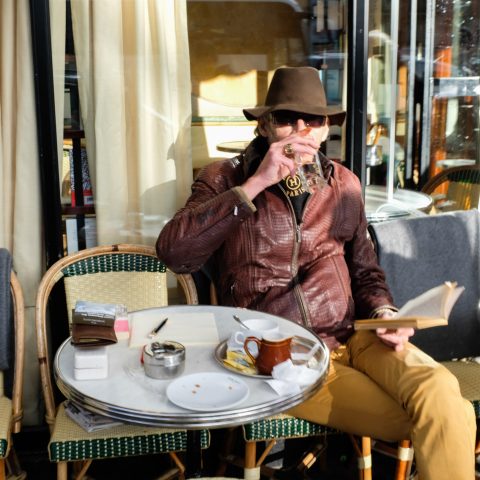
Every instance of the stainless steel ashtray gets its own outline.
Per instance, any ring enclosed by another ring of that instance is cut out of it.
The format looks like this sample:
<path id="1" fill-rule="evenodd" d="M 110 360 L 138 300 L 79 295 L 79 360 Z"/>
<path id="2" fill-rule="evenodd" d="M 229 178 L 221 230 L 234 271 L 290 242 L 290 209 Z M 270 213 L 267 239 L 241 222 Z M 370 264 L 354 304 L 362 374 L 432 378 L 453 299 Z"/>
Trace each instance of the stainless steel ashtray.
<path id="1" fill-rule="evenodd" d="M 184 371 L 185 363 L 185 347 L 180 343 L 173 341 L 166 341 L 164 342 L 154 342 L 144 347 L 144 353 L 143 357 L 145 373 L 149 377 L 157 379 L 170 379 L 179 375 Z"/>

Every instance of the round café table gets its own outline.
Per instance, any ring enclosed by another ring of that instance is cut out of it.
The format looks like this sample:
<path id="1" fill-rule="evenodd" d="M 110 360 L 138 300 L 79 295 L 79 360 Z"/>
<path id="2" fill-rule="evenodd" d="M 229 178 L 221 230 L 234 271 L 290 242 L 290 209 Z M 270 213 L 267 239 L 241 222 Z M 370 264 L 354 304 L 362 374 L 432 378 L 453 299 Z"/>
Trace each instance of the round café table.
<path id="1" fill-rule="evenodd" d="M 370 185 L 365 187 L 365 209 L 368 222 L 379 222 L 399 217 L 416 216 L 423 215 L 429 210 L 432 205 L 432 198 L 425 193 L 406 189 L 397 189 L 393 191 L 393 196 L 390 200 L 387 195 L 386 186 Z"/>
<path id="2" fill-rule="evenodd" d="M 129 313 L 130 327 L 139 321 L 155 322 L 167 317 L 172 326 L 179 317 L 190 326 L 169 339 L 182 343 L 186 349 L 185 369 L 182 376 L 207 372 L 227 374 L 244 381 L 248 389 L 248 396 L 240 403 L 209 411 L 202 411 L 183 408 L 171 402 L 167 395 L 167 389 L 172 380 L 158 380 L 146 377 L 140 363 L 141 347 L 129 347 L 127 340 L 120 340 L 117 344 L 107 347 L 108 359 L 108 378 L 100 380 L 76 380 L 74 376 L 74 348 L 68 339 L 58 348 L 54 363 L 54 375 L 60 391 L 70 400 L 89 410 L 121 421 L 143 425 L 187 429 L 187 473 L 190 477 L 196 475 L 200 469 L 201 459 L 199 429 L 229 427 L 243 424 L 282 412 L 306 400 L 320 388 L 328 371 L 329 351 L 323 342 L 307 328 L 283 318 L 255 311 L 230 307 L 210 306 L 193 306 L 182 305 L 155 308 Z M 320 343 L 320 347 L 315 355 L 320 373 L 317 381 L 293 394 L 279 395 L 265 382 L 265 377 L 244 375 L 228 369 L 222 364 L 220 353 L 232 332 L 243 329 L 232 317 L 236 314 L 243 320 L 255 318 L 272 318 L 277 321 L 281 332 L 301 339 L 308 346 Z"/>
<path id="3" fill-rule="evenodd" d="M 220 143 L 216 145 L 216 149 L 223 152 L 236 153 L 241 153 L 247 147 L 250 142 L 250 141 L 246 140 L 248 141 L 229 141 Z"/>

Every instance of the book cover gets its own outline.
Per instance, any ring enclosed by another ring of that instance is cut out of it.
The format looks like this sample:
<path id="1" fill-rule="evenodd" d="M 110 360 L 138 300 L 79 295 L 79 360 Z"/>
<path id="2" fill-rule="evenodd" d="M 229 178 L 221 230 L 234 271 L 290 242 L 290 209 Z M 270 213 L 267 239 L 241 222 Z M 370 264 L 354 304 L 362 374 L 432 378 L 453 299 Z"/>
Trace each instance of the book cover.
<path id="1" fill-rule="evenodd" d="M 72 322 L 76 324 L 95 325 L 113 327 L 115 322 L 118 308 L 117 304 L 106 304 L 84 301 L 77 301 L 74 309 L 72 313 Z"/>
<path id="2" fill-rule="evenodd" d="M 355 330 L 359 330 L 383 328 L 395 329 L 398 328 L 410 328 L 420 329 L 447 325 L 450 313 L 454 305 L 465 288 L 457 286 L 457 282 L 447 282 L 429 290 L 415 298 L 410 300 L 396 313 L 394 317 L 387 319 L 378 318 L 372 319 L 358 320 L 354 322 L 354 326 Z"/>

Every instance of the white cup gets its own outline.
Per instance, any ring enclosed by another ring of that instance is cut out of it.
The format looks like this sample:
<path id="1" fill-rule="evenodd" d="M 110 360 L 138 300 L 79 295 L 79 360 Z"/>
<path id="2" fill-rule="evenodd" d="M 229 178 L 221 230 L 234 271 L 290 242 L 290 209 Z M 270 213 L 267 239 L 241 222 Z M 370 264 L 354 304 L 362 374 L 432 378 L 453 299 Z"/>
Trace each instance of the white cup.
<path id="1" fill-rule="evenodd" d="M 228 342 L 228 348 L 242 350 L 246 338 L 250 336 L 256 337 L 260 340 L 266 336 L 274 335 L 279 333 L 279 327 L 277 322 L 272 319 L 247 319 L 242 322 L 249 328 L 237 331 L 232 334 Z M 252 349 L 255 353 L 256 349 L 256 345 L 252 345 Z"/>

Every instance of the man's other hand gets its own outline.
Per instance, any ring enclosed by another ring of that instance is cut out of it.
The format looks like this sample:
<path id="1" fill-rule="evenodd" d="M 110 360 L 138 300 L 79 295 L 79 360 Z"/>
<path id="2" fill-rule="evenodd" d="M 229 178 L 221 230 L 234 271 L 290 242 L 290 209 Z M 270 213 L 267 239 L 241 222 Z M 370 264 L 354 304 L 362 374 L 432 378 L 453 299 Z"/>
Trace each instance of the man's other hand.
<path id="1" fill-rule="evenodd" d="M 414 328 L 400 328 L 396 329 L 378 328 L 376 331 L 377 336 L 387 345 L 391 347 L 396 351 L 402 351 L 406 342 L 408 342 L 409 338 L 414 335 Z"/>
<path id="2" fill-rule="evenodd" d="M 406 342 L 408 342 L 409 338 L 414 335 L 414 328 L 400 328 L 396 329 L 378 328 L 376 331 L 377 336 L 387 345 L 391 347 L 396 351 L 402 351 Z M 395 312 L 391 311 L 387 311 L 379 318 L 394 318 Z"/>

